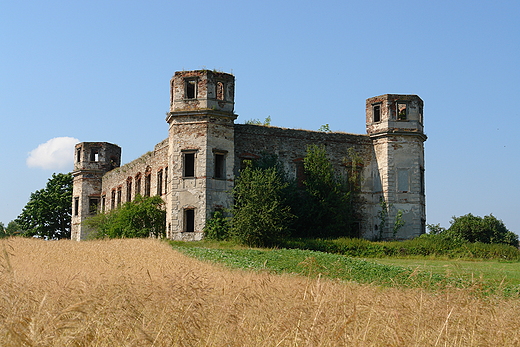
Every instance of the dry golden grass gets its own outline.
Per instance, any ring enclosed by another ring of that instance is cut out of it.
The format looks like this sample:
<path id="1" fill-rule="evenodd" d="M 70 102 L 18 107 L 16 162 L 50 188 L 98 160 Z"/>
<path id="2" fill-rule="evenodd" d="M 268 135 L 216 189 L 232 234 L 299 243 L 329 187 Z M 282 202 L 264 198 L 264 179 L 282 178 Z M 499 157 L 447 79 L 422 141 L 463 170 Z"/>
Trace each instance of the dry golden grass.
<path id="1" fill-rule="evenodd" d="M 156 240 L 120 240 L 77 242 L 71 241 L 44 241 L 32 239 L 16 238 L 0 241 L 0 346 L 513 346 L 520 345 L 520 300 L 478 299 L 462 289 L 435 294 L 420 290 L 400 290 L 314 279 L 230 270 L 188 258 L 171 249 L 168 245 Z"/>

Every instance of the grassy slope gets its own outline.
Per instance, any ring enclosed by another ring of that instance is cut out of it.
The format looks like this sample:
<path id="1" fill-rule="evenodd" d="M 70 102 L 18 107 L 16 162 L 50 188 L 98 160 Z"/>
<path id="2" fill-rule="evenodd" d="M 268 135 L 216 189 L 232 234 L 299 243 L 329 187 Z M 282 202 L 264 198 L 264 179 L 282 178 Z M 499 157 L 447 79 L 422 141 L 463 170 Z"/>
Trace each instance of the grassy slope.
<path id="1" fill-rule="evenodd" d="M 388 258 L 364 260 L 339 255 L 313 251 L 290 249 L 258 249 L 236 248 L 231 245 L 207 242 L 202 243 L 198 246 L 193 243 L 174 243 L 174 247 L 184 253 L 202 260 L 217 262 L 231 267 L 255 270 L 266 270 L 277 273 L 291 273 L 308 276 L 321 276 L 335 279 L 388 286 L 419 287 L 431 289 L 441 289 L 451 287 L 475 289 L 478 294 L 496 294 L 510 296 L 520 296 L 520 263 L 500 263 L 496 261 L 472 261 L 417 259 L 408 259 Z"/>

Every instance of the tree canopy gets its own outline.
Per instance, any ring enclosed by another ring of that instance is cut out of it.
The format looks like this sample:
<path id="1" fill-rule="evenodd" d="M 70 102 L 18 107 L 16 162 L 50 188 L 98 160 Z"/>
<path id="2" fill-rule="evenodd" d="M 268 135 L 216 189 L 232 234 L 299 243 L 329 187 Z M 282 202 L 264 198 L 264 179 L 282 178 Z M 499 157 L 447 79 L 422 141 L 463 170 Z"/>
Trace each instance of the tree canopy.
<path id="1" fill-rule="evenodd" d="M 475 216 L 470 213 L 463 216 L 457 217 L 453 217 L 450 228 L 446 232 L 459 237 L 469 242 L 496 243 L 503 243 L 512 245 L 518 248 L 518 236 L 512 232 L 508 230 L 503 222 L 495 217 L 491 214 L 484 217 Z"/>
<path id="2" fill-rule="evenodd" d="M 64 173 L 53 174 L 48 181 L 44 189 L 38 190 L 30 195 L 29 201 L 15 221 L 21 229 L 25 231 L 23 235 L 30 236 L 36 236 L 48 239 L 53 239 L 70 238 L 70 234 L 72 205 L 72 175 L 69 173 L 65 174 Z"/>

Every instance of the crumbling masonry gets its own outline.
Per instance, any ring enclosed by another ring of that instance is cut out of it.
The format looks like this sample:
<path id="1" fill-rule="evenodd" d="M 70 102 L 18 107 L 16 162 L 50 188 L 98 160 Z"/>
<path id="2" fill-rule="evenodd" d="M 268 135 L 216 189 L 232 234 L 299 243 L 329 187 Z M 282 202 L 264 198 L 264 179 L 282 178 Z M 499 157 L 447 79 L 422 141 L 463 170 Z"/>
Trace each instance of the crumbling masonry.
<path id="1" fill-rule="evenodd" d="M 234 101 L 235 80 L 234 75 L 206 70 L 176 72 L 170 83 L 170 111 L 166 117 L 170 134 L 150 152 L 121 167 L 121 148 L 108 142 L 84 142 L 76 145 L 73 176 L 72 227 L 72 240 L 82 240 L 88 237 L 89 230 L 82 222 L 92 214 L 109 211 L 132 199 L 138 194 L 145 196 L 158 195 L 165 200 L 167 237 L 176 240 L 198 240 L 202 238 L 204 225 L 214 210 L 231 207 L 232 199 L 229 193 L 244 161 L 258 158 L 264 153 L 276 154 L 283 164 L 287 173 L 294 178 L 302 178 L 303 162 L 308 144 L 324 144 L 336 169 L 346 173 L 352 160 L 348 148 L 353 148 L 361 163 L 360 195 L 364 202 L 358 227 L 360 236 L 367 238 L 412 238 L 425 232 L 424 147 L 426 136 L 423 131 L 423 102 L 417 95 L 381 95 L 366 100 L 366 123 L 367 135 L 299 130 L 256 125 L 235 124 Z M 405 223 L 394 236 L 392 227 L 399 210 Z M 385 203 L 389 211 L 382 224 L 380 212 Z"/>

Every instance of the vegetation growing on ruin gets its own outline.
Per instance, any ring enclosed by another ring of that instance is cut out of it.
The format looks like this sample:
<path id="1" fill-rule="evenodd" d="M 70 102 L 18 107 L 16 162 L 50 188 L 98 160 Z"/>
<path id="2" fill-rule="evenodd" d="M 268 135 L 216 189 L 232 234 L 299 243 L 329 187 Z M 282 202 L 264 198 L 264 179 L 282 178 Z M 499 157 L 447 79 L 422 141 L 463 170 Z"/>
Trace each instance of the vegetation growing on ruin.
<path id="1" fill-rule="evenodd" d="M 84 221 L 86 225 L 94 230 L 93 237 L 98 238 L 123 238 L 164 237 L 166 229 L 166 213 L 163 207 L 164 202 L 159 196 L 145 197 L 138 195 L 133 201 L 124 203 L 121 207 L 110 211 L 93 216 Z"/>

